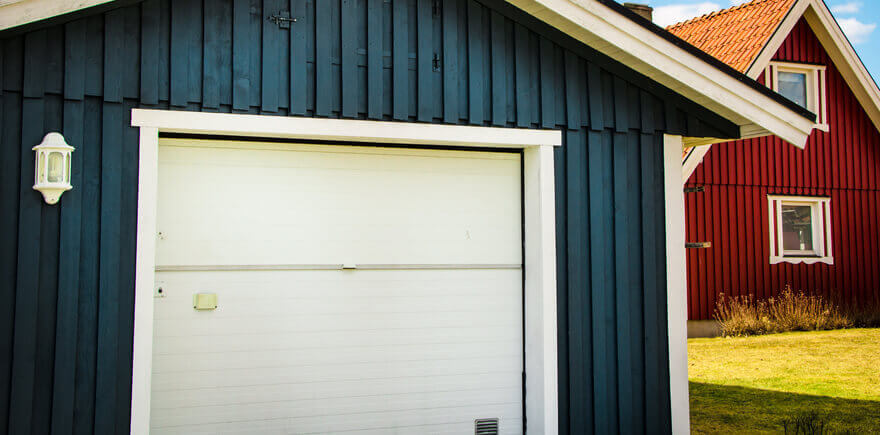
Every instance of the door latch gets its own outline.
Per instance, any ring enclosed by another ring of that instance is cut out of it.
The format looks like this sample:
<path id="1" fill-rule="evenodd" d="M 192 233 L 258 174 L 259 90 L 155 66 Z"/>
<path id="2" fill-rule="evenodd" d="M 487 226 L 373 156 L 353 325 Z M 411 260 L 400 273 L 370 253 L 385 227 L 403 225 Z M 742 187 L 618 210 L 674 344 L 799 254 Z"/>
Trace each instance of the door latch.
<path id="1" fill-rule="evenodd" d="M 290 22 L 297 22 L 296 18 L 291 18 L 289 11 L 279 11 L 277 14 L 271 15 L 267 17 L 267 20 L 273 22 L 281 28 L 285 28 L 290 29 Z"/>

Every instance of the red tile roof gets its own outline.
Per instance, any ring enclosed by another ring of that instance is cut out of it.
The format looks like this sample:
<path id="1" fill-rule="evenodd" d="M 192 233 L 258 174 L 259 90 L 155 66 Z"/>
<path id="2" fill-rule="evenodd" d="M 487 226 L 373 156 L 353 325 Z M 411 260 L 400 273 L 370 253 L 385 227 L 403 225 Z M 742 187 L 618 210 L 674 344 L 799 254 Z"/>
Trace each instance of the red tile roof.
<path id="1" fill-rule="evenodd" d="M 686 41 L 740 71 L 745 72 L 760 53 L 761 49 L 769 40 L 796 0 L 754 0 L 741 5 L 712 13 L 670 26 L 667 30 Z"/>

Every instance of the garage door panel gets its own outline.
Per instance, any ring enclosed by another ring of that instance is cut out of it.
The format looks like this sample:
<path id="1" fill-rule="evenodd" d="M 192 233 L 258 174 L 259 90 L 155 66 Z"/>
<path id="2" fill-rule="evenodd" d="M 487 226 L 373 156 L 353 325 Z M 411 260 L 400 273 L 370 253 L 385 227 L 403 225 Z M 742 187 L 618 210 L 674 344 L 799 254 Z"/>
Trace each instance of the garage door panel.
<path id="1" fill-rule="evenodd" d="M 295 314 L 315 314 L 352 312 L 373 313 L 397 312 L 403 309 L 412 313 L 414 302 L 425 301 L 430 312 L 451 309 L 459 311 L 474 311 L 507 309 L 507 304 L 520 304 L 517 286 L 521 281 L 521 270 L 514 269 L 506 271 L 469 270 L 397 271 L 292 271 L 228 272 L 219 273 L 187 272 L 163 273 L 158 279 L 165 293 L 162 303 L 166 306 L 154 316 L 159 321 L 190 313 L 191 291 L 216 292 L 218 284 L 236 290 L 223 293 L 223 304 L 205 320 L 217 318 L 248 317 L 259 314 L 262 319 L 287 318 Z M 184 303 L 177 304 L 165 303 L 176 298 Z M 392 284 L 402 279 L 407 280 L 407 285 Z M 381 303 L 364 304 L 364 299 L 371 301 L 381 300 Z M 295 288 L 288 284 L 294 280 L 297 284 Z M 495 307 L 499 304 L 506 304 L 503 308 Z M 183 287 L 186 291 L 174 291 Z"/>
<path id="2" fill-rule="evenodd" d="M 409 378 L 405 384 L 396 379 L 369 379 L 337 380 L 317 383 L 307 389 L 302 388 L 296 384 L 274 384 L 262 386 L 258 391 L 248 386 L 233 386 L 178 390 L 156 390 L 152 395 L 156 409 L 178 408 L 192 406 L 208 406 L 265 401 L 283 401 L 300 400 L 305 398 L 326 399 L 337 397 L 395 395 L 409 393 L 424 393 L 447 392 L 454 389 L 462 392 L 504 389 L 511 387 L 498 387 L 506 382 L 507 373 L 479 373 L 457 375 Z"/>
<path id="3" fill-rule="evenodd" d="M 330 420 L 324 414 L 309 417 L 230 421 L 221 419 L 222 422 L 195 426 L 174 426 L 156 427 L 150 431 L 155 434 L 237 434 L 242 433 L 299 434 L 356 433 L 382 434 L 449 433 L 455 434 L 472 433 L 474 429 L 473 419 L 467 419 L 471 412 L 468 406 L 461 407 L 407 410 L 387 412 L 373 412 L 349 415 L 336 420 Z M 486 411 L 494 415 L 500 415 L 500 433 L 505 434 L 522 433 L 522 419 L 514 416 L 519 405 L 515 406 L 504 404 L 496 405 L 486 405 Z"/>
<path id="4" fill-rule="evenodd" d="M 477 390 L 469 392 L 457 391 L 421 393 L 404 393 L 400 394 L 352 396 L 325 398 L 307 398 L 283 401 L 238 403 L 225 405 L 167 408 L 162 418 L 156 421 L 156 427 L 176 425 L 183 423 L 192 424 L 203 424 L 216 422 L 218 418 L 229 421 L 248 419 L 306 418 L 326 415 L 328 409 L 332 409 L 334 415 L 347 416 L 362 414 L 395 412 L 480 406 L 487 404 L 517 406 L 520 402 L 515 398 L 522 392 L 509 388 L 498 390 Z M 512 398 L 506 403 L 493 403 L 500 394 Z"/>
<path id="5" fill-rule="evenodd" d="M 244 340 L 265 340 L 271 335 L 301 334 L 334 332 L 352 332 L 374 330 L 430 330 L 442 335 L 445 328 L 469 328 L 502 327 L 506 329 L 516 328 L 521 323 L 514 313 L 501 311 L 480 313 L 476 311 L 462 312 L 444 312 L 434 313 L 424 311 L 413 313 L 392 312 L 328 314 L 314 315 L 302 315 L 292 319 L 269 319 L 264 323 L 256 324 L 241 318 L 223 318 L 212 321 L 199 322 L 189 330 L 193 333 L 183 336 L 179 325 L 188 325 L 192 323 L 184 320 L 169 322 L 161 327 L 157 336 L 161 338 L 172 337 L 187 337 L 190 342 L 201 337 L 222 334 L 233 339 L 237 336 Z"/>
<path id="6" fill-rule="evenodd" d="M 163 291 L 155 300 L 151 426 L 153 433 L 459 433 L 473 431 L 474 418 L 502 418 L 502 433 L 522 432 L 522 268 L 520 161 L 519 154 L 330 146 L 163 140 L 160 149 L 160 170 L 156 281 Z M 216 293 L 219 305 L 213 310 L 193 310 L 193 294 Z M 357 270 L 340 270 L 341 264 L 357 264 Z"/>
<path id="7" fill-rule="evenodd" d="M 283 350 L 295 348 L 321 350 L 319 349 L 350 345 L 353 341 L 368 342 L 375 346 L 400 345 L 423 343 L 427 344 L 457 342 L 481 343 L 491 339 L 475 336 L 473 328 L 461 327 L 459 328 L 448 328 L 437 334 L 426 334 L 421 330 L 401 330 L 391 334 L 383 330 L 363 331 L 319 332 L 311 334 L 282 334 L 275 337 L 277 341 L 268 343 L 217 336 L 201 337 L 197 340 L 184 337 L 175 337 L 164 339 L 157 338 L 153 350 L 155 355 L 187 353 L 180 350 L 190 348 L 192 354 L 216 352 L 246 352 L 258 350 Z M 486 334 L 501 335 L 508 335 L 511 328 L 504 326 L 482 328 Z"/>
<path id="8" fill-rule="evenodd" d="M 495 357 L 511 357 L 521 354 L 521 349 L 517 349 L 519 342 L 515 340 L 505 341 L 487 340 L 474 343 L 443 343 L 400 345 L 369 345 L 341 347 L 337 346 L 318 346 L 310 348 L 251 350 L 240 352 L 185 352 L 154 354 L 155 373 L 177 373 L 185 371 L 200 371 L 255 368 L 273 368 L 289 366 L 328 364 L 344 361 L 361 363 L 411 361 L 420 359 L 429 360 L 444 360 L 454 356 L 471 355 L 477 354 Z"/>
<path id="9" fill-rule="evenodd" d="M 387 149 L 383 154 L 324 152 L 331 147 L 289 146 L 284 150 L 266 150 L 192 147 L 192 141 L 165 141 L 160 149 L 160 172 L 158 228 L 162 235 L 157 243 L 158 265 L 323 264 L 355 263 L 372 264 L 442 264 L 463 263 L 520 264 L 522 247 L 509 234 L 520 231 L 520 159 L 518 154 L 424 151 Z M 181 213 L 189 208 L 195 213 Z"/>
<path id="10" fill-rule="evenodd" d="M 255 390 L 263 386 L 277 383 L 290 384 L 309 384 L 339 380 L 374 379 L 405 379 L 417 377 L 444 376 L 485 373 L 509 373 L 511 378 L 518 377 L 522 370 L 521 364 L 513 358 L 505 356 L 481 356 L 477 357 L 459 357 L 454 364 L 448 360 L 428 360 L 373 363 L 346 363 L 281 367 L 273 369 L 232 369 L 221 371 L 177 372 L 170 373 L 154 372 L 153 387 L 156 391 L 237 386 L 253 386 Z"/>

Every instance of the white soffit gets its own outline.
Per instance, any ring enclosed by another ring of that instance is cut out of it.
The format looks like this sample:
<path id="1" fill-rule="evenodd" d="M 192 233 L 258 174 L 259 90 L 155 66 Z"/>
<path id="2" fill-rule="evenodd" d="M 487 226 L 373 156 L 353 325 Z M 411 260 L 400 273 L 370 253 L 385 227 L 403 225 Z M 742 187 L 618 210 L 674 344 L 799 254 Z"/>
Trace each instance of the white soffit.
<path id="1" fill-rule="evenodd" d="M 0 0 L 0 30 L 3 30 L 61 15 L 112 1 L 113 0 Z"/>
<path id="2" fill-rule="evenodd" d="M 779 102 L 731 76 L 607 6 L 593 0 L 508 0 L 514 5 L 574 38 L 620 62 L 739 125 L 745 136 L 776 135 L 803 149 L 814 123 Z"/>

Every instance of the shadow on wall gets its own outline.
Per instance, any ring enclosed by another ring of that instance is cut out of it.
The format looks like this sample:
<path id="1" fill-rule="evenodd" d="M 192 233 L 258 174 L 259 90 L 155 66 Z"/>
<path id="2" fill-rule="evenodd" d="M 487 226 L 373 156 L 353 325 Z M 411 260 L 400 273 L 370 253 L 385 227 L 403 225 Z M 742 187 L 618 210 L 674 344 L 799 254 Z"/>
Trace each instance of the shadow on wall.
<path id="1" fill-rule="evenodd" d="M 880 401 L 858 400 L 790 393 L 741 387 L 690 382 L 690 408 L 692 433 L 783 433 L 783 421 L 790 420 L 814 411 L 825 421 L 829 433 L 880 433 Z"/>

